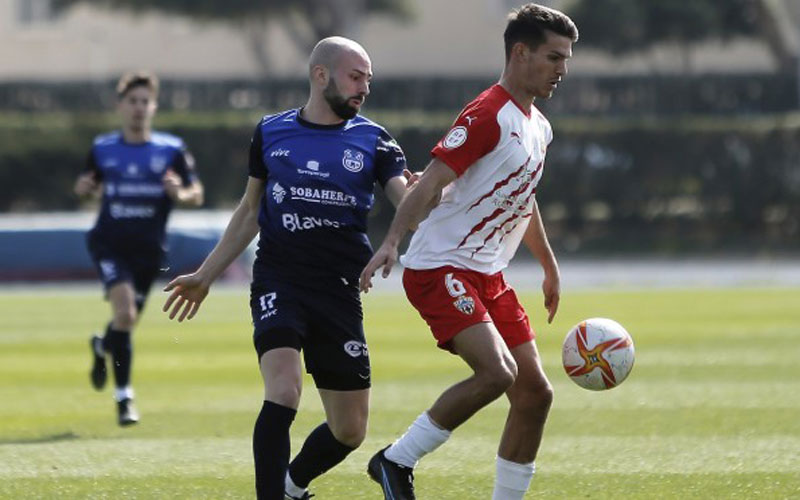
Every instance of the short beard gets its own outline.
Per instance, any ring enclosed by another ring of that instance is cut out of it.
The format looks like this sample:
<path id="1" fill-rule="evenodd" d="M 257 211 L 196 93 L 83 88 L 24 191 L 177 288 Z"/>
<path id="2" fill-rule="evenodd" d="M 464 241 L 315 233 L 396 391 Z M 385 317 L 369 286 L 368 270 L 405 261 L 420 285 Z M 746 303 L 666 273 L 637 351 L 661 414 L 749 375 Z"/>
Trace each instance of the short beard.
<path id="1" fill-rule="evenodd" d="M 333 112 L 339 117 L 344 120 L 349 120 L 357 116 L 358 110 L 350 105 L 349 104 L 349 98 L 344 98 L 339 92 L 333 77 L 331 77 L 329 83 L 323 91 L 323 96 Z"/>

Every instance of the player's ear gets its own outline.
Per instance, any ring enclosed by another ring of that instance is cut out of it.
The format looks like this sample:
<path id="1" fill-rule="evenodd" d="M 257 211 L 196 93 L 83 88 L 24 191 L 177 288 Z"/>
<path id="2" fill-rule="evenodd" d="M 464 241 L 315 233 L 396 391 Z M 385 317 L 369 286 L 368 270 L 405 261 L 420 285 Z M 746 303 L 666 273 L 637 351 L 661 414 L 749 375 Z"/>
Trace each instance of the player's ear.
<path id="1" fill-rule="evenodd" d="M 527 57 L 530 51 L 530 47 L 523 42 L 520 41 L 515 43 L 512 48 L 512 58 L 516 58 L 519 61 L 524 61 Z"/>
<path id="2" fill-rule="evenodd" d="M 321 64 L 318 64 L 313 67 L 311 71 L 311 77 L 312 81 L 323 88 L 327 86 L 329 78 L 329 71 L 327 67 Z"/>

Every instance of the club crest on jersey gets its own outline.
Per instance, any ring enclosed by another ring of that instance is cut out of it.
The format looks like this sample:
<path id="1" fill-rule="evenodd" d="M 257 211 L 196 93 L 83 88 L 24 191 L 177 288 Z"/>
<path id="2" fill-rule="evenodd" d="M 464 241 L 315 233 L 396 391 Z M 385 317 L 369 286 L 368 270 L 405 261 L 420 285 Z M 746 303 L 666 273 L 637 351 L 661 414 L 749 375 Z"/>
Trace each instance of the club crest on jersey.
<path id="1" fill-rule="evenodd" d="M 364 154 L 358 151 L 354 152 L 349 149 L 345 149 L 342 161 L 344 168 L 349 171 L 354 173 L 358 172 L 362 170 L 364 165 Z"/>
<path id="2" fill-rule="evenodd" d="M 282 203 L 283 200 L 286 194 L 286 190 L 278 183 L 276 182 L 272 189 L 272 193 L 273 197 L 278 204 Z"/>
<path id="3" fill-rule="evenodd" d="M 453 149 L 458 147 L 464 144 L 466 140 L 468 135 L 467 128 L 463 126 L 458 126 L 451 129 L 442 141 L 443 147 L 447 149 Z"/>
<path id="4" fill-rule="evenodd" d="M 453 303 L 457 310 L 466 315 L 472 315 L 475 309 L 475 304 L 473 298 L 467 295 L 462 295 L 457 298 Z"/>
<path id="5" fill-rule="evenodd" d="M 150 163 L 150 168 L 152 172 L 158 174 L 164 171 L 166 167 L 167 163 L 167 159 L 162 156 L 152 156 Z"/>

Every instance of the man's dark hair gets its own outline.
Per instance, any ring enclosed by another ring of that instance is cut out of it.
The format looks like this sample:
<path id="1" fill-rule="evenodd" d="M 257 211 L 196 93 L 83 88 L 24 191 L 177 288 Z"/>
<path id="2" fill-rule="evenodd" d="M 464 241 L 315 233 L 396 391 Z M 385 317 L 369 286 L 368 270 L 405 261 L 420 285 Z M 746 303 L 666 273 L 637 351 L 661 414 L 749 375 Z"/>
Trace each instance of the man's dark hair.
<path id="1" fill-rule="evenodd" d="M 144 71 L 128 72 L 122 76 L 119 81 L 116 88 L 117 95 L 119 99 L 122 99 L 128 92 L 137 87 L 145 87 L 151 90 L 157 98 L 159 90 L 159 80 L 154 74 Z"/>
<path id="2" fill-rule="evenodd" d="M 572 20 L 562 12 L 533 3 L 529 3 L 511 12 L 504 34 L 506 61 L 510 59 L 512 47 L 518 42 L 524 43 L 529 47 L 534 50 L 541 44 L 545 42 L 547 30 L 560 35 L 568 37 L 575 43 L 578 39 L 578 29 Z"/>

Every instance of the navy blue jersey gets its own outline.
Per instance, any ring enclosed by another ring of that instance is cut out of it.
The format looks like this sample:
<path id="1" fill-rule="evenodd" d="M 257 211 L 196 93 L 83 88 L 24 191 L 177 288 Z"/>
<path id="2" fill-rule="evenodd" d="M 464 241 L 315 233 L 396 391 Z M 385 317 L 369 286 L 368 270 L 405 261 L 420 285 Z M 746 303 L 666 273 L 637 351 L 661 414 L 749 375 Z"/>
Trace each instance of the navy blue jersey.
<path id="1" fill-rule="evenodd" d="M 153 131 L 149 141 L 142 143 L 126 143 L 121 132 L 117 131 L 96 137 L 89 155 L 86 170 L 94 173 L 94 178 L 103 185 L 101 208 L 95 225 L 89 237 L 101 240 L 105 246 L 123 253 L 156 251 L 164 246 L 166 221 L 174 203 L 164 191 L 162 180 L 167 170 L 171 169 L 181 177 L 184 186 L 190 186 L 196 179 L 193 158 L 180 138 L 169 134 Z"/>
<path id="2" fill-rule="evenodd" d="M 384 186 L 389 179 L 400 175 L 407 164 L 402 150 L 384 128 L 360 115 L 338 125 L 317 125 L 302 119 L 296 109 L 263 118 L 256 128 L 251 145 L 249 175 L 267 181 L 259 215 L 260 237 L 254 271 L 255 276 L 265 273 L 296 277 L 340 276 L 354 281 L 373 254 L 366 232 L 368 213 L 374 202 L 373 192 L 376 181 Z"/>

